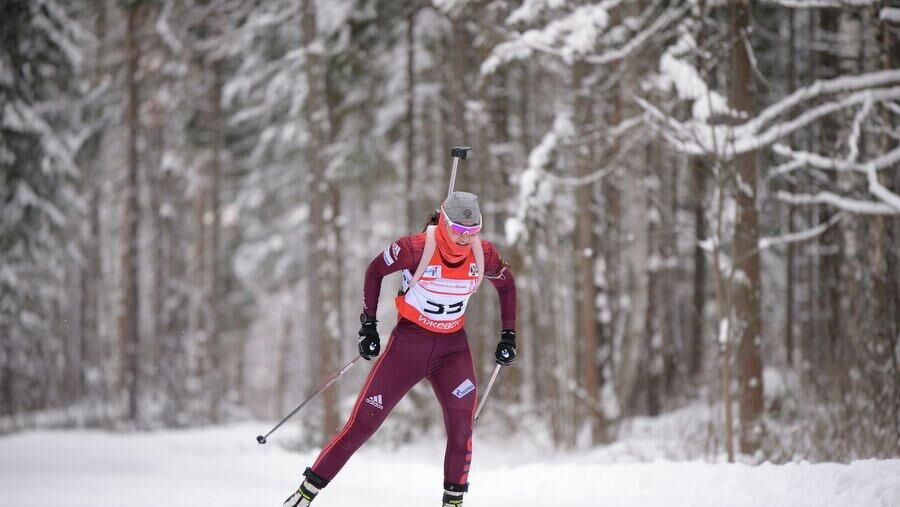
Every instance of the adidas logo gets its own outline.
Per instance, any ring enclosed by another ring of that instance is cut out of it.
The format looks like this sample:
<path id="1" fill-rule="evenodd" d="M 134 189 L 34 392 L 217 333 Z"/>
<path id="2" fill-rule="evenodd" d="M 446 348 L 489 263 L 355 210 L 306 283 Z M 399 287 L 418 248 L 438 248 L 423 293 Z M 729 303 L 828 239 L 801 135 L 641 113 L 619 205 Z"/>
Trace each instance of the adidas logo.
<path id="1" fill-rule="evenodd" d="M 382 399 L 382 395 L 377 395 L 369 397 L 364 400 L 369 404 L 379 409 L 383 409 Z"/>

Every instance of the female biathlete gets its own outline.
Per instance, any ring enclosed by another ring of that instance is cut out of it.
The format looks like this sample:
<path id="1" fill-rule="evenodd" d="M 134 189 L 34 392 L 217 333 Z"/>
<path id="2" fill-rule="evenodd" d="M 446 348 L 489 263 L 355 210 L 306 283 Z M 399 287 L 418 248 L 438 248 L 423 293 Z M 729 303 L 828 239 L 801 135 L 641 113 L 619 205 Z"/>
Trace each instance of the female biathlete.
<path id="1" fill-rule="evenodd" d="M 375 319 L 382 278 L 391 273 L 403 270 L 401 291 L 396 300 L 399 316 L 383 354 L 375 363 L 365 382 L 346 425 L 323 448 L 314 464 L 305 470 L 302 485 L 284 502 L 284 507 L 308 507 L 316 496 L 336 475 L 355 451 L 378 429 L 392 409 L 411 388 L 423 379 L 428 379 L 442 408 L 447 437 L 444 465 L 443 507 L 458 507 L 468 487 L 467 479 L 472 455 L 472 433 L 476 396 L 476 382 L 471 354 L 464 325 L 464 316 L 468 301 L 485 276 L 496 287 L 500 298 L 501 332 L 495 355 L 496 362 L 507 367 L 516 357 L 515 323 L 516 293 L 513 275 L 492 244 L 477 237 L 483 223 L 476 194 L 453 191 L 436 213 L 436 221 L 422 233 L 402 238 L 390 245 L 368 265 L 365 278 L 358 346 L 360 355 L 367 359 L 378 356 L 381 347 Z"/>

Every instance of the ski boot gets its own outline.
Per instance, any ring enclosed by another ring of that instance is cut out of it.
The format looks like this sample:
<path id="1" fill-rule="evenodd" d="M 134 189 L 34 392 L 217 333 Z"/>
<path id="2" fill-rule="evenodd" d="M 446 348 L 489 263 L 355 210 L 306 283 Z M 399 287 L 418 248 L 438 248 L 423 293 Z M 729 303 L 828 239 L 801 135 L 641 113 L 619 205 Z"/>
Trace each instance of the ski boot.
<path id="1" fill-rule="evenodd" d="M 283 507 L 308 507 L 323 487 L 327 486 L 329 481 L 322 478 L 312 472 L 311 468 L 307 468 L 304 473 L 305 479 L 297 490 L 289 497 L 284 502 Z"/>
<path id="2" fill-rule="evenodd" d="M 462 505 L 463 501 L 463 495 L 468 489 L 468 483 L 464 485 L 460 485 L 448 482 L 444 482 L 444 492 L 443 496 L 442 507 L 458 507 Z"/>

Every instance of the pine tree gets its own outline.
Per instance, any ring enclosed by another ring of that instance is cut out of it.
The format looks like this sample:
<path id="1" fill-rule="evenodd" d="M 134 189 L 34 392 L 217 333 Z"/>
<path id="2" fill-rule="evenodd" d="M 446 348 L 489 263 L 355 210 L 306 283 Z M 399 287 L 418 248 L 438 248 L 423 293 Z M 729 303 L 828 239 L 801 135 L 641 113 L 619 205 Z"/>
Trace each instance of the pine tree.
<path id="1" fill-rule="evenodd" d="M 64 295 L 64 267 L 72 262 L 70 255 L 73 238 L 65 233 L 73 225 L 69 218 L 83 202 L 74 193 L 74 183 L 80 172 L 73 160 L 82 140 L 78 135 L 79 109 L 58 107 L 60 103 L 77 98 L 77 72 L 88 37 L 78 23 L 55 1 L 39 2 L 13 1 L 5 3 L 0 24 L 0 100 L 0 201 L 3 211 L 0 215 L 0 347 L 0 413 L 7 414 L 42 408 L 59 401 L 58 356 L 62 350 L 63 323 L 58 317 L 66 303 Z"/>

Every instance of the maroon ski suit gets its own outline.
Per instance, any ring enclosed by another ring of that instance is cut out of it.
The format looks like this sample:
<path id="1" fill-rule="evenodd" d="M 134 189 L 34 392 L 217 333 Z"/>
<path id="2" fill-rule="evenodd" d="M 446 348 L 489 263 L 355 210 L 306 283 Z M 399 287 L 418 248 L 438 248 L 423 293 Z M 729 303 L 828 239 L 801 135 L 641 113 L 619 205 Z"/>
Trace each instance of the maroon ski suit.
<path id="1" fill-rule="evenodd" d="M 445 482 L 465 486 L 472 456 L 472 426 L 477 397 L 473 364 L 466 333 L 464 328 L 448 333 L 433 332 L 401 316 L 383 352 L 375 362 L 360 393 L 347 423 L 325 446 L 311 468 L 314 474 L 331 481 L 350 457 L 381 425 L 391 410 L 408 391 L 422 379 L 428 379 L 442 408 L 447 437 L 444 466 Z M 400 239 L 375 258 L 367 268 L 363 293 L 363 310 L 366 315 L 375 315 L 383 277 L 403 269 L 415 272 L 425 248 L 425 235 L 421 233 Z M 514 279 L 508 266 L 489 242 L 482 240 L 485 276 L 497 289 L 500 301 L 501 324 L 503 329 L 515 329 L 516 296 Z"/>

